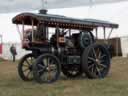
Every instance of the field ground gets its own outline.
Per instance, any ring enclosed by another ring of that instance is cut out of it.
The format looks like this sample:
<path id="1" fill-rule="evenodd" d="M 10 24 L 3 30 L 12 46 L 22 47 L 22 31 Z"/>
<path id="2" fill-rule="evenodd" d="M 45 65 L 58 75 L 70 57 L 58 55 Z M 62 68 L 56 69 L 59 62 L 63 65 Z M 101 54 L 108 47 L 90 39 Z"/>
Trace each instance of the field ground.
<path id="1" fill-rule="evenodd" d="M 67 77 L 62 76 L 60 79 L 60 80 L 52 84 L 43 84 L 41 85 L 34 82 L 35 81 L 29 82 L 25 82 L 20 79 L 17 73 L 17 62 L 15 63 L 11 62 L 13 61 L 8 61 L 0 62 L 0 96 L 128 96 L 128 58 L 127 58 L 115 57 L 117 58 L 113 58 L 112 63 L 111 69 L 109 75 L 105 79 L 99 80 L 90 80 L 86 78 L 78 78 L 73 80 L 65 78 Z"/>

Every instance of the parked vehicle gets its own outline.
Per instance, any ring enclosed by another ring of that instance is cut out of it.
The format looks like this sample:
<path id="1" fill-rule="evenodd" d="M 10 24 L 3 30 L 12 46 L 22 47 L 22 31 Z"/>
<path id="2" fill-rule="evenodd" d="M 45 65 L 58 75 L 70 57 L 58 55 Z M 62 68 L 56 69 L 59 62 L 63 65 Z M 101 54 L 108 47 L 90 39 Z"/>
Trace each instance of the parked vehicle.
<path id="1" fill-rule="evenodd" d="M 104 33 L 106 28 L 118 28 L 118 24 L 111 23 L 106 21 L 91 19 L 81 19 L 69 18 L 64 16 L 48 14 L 44 14 L 38 13 L 39 14 L 31 13 L 22 13 L 13 18 L 12 22 L 17 25 L 22 25 L 21 40 L 22 38 L 22 47 L 27 50 L 31 50 L 31 53 L 24 56 L 20 61 L 18 67 L 18 71 L 19 75 L 23 80 L 28 81 L 35 79 L 38 83 L 51 83 L 56 81 L 60 77 L 60 73 L 63 72 L 64 75 L 70 78 L 74 78 L 81 75 L 82 74 L 86 74 L 88 78 L 92 79 L 99 78 L 104 78 L 108 74 L 110 67 L 111 60 L 109 52 L 107 48 L 107 43 L 105 44 L 100 44 L 96 42 L 97 40 L 97 36 L 93 33 L 96 28 L 96 32 L 99 27 L 104 29 Z M 28 26 L 31 27 L 29 30 L 25 30 L 25 27 L 28 28 Z"/>

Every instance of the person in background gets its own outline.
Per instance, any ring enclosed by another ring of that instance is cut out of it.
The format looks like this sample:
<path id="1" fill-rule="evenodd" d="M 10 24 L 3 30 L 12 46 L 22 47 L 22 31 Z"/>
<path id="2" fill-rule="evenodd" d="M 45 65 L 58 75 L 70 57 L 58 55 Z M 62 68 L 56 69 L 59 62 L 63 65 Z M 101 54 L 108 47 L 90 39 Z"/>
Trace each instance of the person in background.
<path id="1" fill-rule="evenodd" d="M 13 59 L 13 62 L 15 62 L 15 57 L 17 54 L 16 48 L 13 43 L 11 47 L 10 46 L 10 51 L 12 55 Z"/>

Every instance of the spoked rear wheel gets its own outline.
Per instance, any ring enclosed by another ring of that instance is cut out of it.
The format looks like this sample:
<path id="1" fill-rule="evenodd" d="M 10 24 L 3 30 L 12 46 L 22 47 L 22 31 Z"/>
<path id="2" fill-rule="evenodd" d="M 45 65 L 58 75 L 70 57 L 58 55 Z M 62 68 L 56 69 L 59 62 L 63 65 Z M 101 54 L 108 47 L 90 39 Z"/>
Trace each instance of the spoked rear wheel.
<path id="1" fill-rule="evenodd" d="M 33 80 L 32 67 L 33 62 L 34 64 L 35 59 L 34 55 L 31 53 L 26 55 L 20 60 L 18 67 L 18 73 L 22 80 L 26 81 L 30 81 Z"/>
<path id="2" fill-rule="evenodd" d="M 110 67 L 110 58 L 108 50 L 102 45 L 98 44 L 93 44 L 89 46 L 84 50 L 84 52 L 82 58 L 82 66 L 83 70 L 89 78 L 103 78 L 108 74 Z"/>
<path id="3" fill-rule="evenodd" d="M 51 83 L 55 81 L 59 78 L 61 70 L 60 63 L 56 56 L 55 56 L 51 54 L 44 54 L 40 56 L 39 56 L 36 61 L 34 65 L 33 63 L 33 75 L 35 80 L 39 83 Z"/>

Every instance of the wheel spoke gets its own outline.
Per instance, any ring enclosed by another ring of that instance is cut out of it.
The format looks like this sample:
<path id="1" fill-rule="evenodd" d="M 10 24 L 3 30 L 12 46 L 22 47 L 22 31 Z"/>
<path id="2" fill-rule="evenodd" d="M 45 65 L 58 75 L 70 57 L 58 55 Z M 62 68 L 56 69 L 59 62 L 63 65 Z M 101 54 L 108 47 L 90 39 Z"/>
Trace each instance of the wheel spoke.
<path id="1" fill-rule="evenodd" d="M 103 64 L 97 64 L 100 66 L 104 68 L 107 68 L 107 66 Z"/>
<path id="2" fill-rule="evenodd" d="M 94 64 L 92 64 L 88 66 L 88 70 L 89 69 L 94 67 Z"/>
<path id="3" fill-rule="evenodd" d="M 45 72 L 43 76 L 45 81 L 49 81 L 48 78 L 48 72 Z"/>
<path id="4" fill-rule="evenodd" d="M 40 68 L 41 66 L 41 69 L 37 71 L 40 73 L 40 72 L 44 72 L 43 74 L 43 78 L 48 81 L 50 81 L 52 78 L 51 72 L 53 69 L 54 68 L 51 69 L 51 65 L 50 58 L 48 57 L 44 58 L 43 61 L 44 67 L 42 64 L 38 64 L 39 66 Z M 48 70 L 46 72 L 45 74 L 45 69 L 46 70 Z M 46 69 L 46 68 L 47 68 L 47 69 Z"/>
<path id="5" fill-rule="evenodd" d="M 30 79 L 34 78 L 33 77 L 33 75 L 31 71 L 30 73 Z"/>
<path id="6" fill-rule="evenodd" d="M 38 66 L 44 69 L 46 67 L 41 64 L 37 64 Z"/>
<path id="7" fill-rule="evenodd" d="M 101 77 L 101 73 L 99 68 L 96 66 L 96 69 L 98 73 L 99 77 Z"/>
<path id="8" fill-rule="evenodd" d="M 92 67 L 90 67 L 90 71 L 94 74 L 96 71 L 96 65 L 94 63 Z"/>
<path id="9" fill-rule="evenodd" d="M 101 52 L 99 50 L 98 59 L 102 58 L 101 57 Z"/>
<path id="10" fill-rule="evenodd" d="M 94 62 L 92 60 L 88 60 L 88 64 L 92 64 Z"/>
<path id="11" fill-rule="evenodd" d="M 47 66 L 49 66 L 49 58 L 47 56 Z"/>
<path id="12" fill-rule="evenodd" d="M 25 61 L 28 65 L 29 67 L 31 65 L 27 59 Z"/>
<path id="13" fill-rule="evenodd" d="M 35 58 L 31 57 L 31 63 L 33 63 L 34 59 Z"/>
<path id="14" fill-rule="evenodd" d="M 23 67 L 29 67 L 29 66 L 24 64 Z"/>
<path id="15" fill-rule="evenodd" d="M 94 62 L 96 62 L 96 60 L 94 58 L 90 57 L 88 57 L 88 59 Z"/>
<path id="16" fill-rule="evenodd" d="M 95 65 L 91 68 L 91 72 L 94 73 L 95 71 Z"/>
<path id="17" fill-rule="evenodd" d="M 95 64 L 94 69 L 95 75 L 97 71 L 96 66 Z"/>
<path id="18" fill-rule="evenodd" d="M 23 70 L 23 72 L 27 72 L 25 71 L 29 70 L 29 68 L 25 68 L 27 69 Z"/>
<path id="19" fill-rule="evenodd" d="M 101 55 L 100 58 L 101 59 L 107 56 L 105 55 Z"/>
<path id="20" fill-rule="evenodd" d="M 105 63 L 105 60 L 101 59 L 100 60 L 101 65 L 103 63 Z"/>
<path id="21" fill-rule="evenodd" d="M 26 77 L 30 77 L 29 76 L 31 72 L 32 71 L 29 71 L 26 76 Z"/>
<path id="22" fill-rule="evenodd" d="M 47 80 L 50 81 L 52 77 L 51 74 L 51 72 L 48 72 Z"/>
<path id="23" fill-rule="evenodd" d="M 38 70 L 39 74 L 40 72 L 44 72 L 46 70 L 46 66 L 44 66 L 41 64 L 37 64 L 39 68 Z"/>
<path id="24" fill-rule="evenodd" d="M 96 55 L 96 53 L 93 47 L 92 50 L 92 51 L 94 55 L 94 58 L 98 57 Z"/>
<path id="25" fill-rule="evenodd" d="M 39 68 L 38 73 L 43 72 L 44 72 L 45 69 L 40 69 Z"/>
<path id="26" fill-rule="evenodd" d="M 46 79 L 51 80 L 51 76 L 52 78 L 51 73 L 51 68 L 49 63 L 48 66 L 48 78 Z"/>

